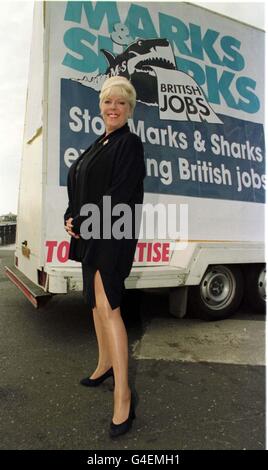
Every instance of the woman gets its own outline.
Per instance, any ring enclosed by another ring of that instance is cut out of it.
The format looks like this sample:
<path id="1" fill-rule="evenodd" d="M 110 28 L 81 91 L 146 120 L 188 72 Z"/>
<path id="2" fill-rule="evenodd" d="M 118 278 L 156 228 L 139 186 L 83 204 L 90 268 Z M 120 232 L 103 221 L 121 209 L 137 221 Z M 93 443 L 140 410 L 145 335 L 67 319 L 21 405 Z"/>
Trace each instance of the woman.
<path id="1" fill-rule="evenodd" d="M 127 122 L 132 115 L 136 104 L 136 92 L 131 83 L 124 77 L 116 76 L 105 80 L 100 93 L 100 108 L 105 127 L 105 133 L 74 162 L 69 171 L 68 178 L 68 187 L 69 205 L 64 216 L 66 230 L 71 237 L 69 259 L 82 262 L 83 286 L 84 298 L 92 310 L 99 351 L 98 366 L 91 376 L 81 380 L 81 384 L 87 386 L 97 386 L 110 376 L 114 376 L 114 411 L 110 429 L 110 437 L 116 437 L 127 432 L 130 428 L 135 417 L 135 404 L 128 382 L 128 338 L 120 310 L 120 304 L 124 287 L 124 279 L 129 275 L 134 257 L 140 220 L 141 210 L 135 220 L 135 205 L 141 206 L 143 199 L 143 180 L 145 176 L 144 154 L 142 143 L 138 136 L 130 132 Z M 131 237 L 120 238 L 112 231 L 108 237 L 101 234 L 104 225 L 113 227 L 119 219 L 119 214 L 110 216 L 105 208 L 104 195 L 109 202 L 112 211 L 119 203 L 126 203 L 131 209 Z M 90 226 L 85 222 L 86 217 L 80 214 L 81 206 L 89 203 L 94 204 L 100 212 L 100 234 L 89 238 L 84 230 Z"/>

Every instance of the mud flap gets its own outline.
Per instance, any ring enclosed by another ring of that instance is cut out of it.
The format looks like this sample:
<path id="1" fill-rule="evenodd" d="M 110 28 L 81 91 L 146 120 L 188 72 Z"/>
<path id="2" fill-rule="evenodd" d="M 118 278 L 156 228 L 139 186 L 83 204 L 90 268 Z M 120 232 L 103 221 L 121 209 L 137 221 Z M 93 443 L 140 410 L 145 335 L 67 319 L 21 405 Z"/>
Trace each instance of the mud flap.
<path id="1" fill-rule="evenodd" d="M 169 311 L 171 315 L 177 318 L 182 318 L 185 316 L 187 308 L 188 288 L 188 286 L 182 286 L 184 287 L 179 287 L 171 288 L 169 292 Z"/>

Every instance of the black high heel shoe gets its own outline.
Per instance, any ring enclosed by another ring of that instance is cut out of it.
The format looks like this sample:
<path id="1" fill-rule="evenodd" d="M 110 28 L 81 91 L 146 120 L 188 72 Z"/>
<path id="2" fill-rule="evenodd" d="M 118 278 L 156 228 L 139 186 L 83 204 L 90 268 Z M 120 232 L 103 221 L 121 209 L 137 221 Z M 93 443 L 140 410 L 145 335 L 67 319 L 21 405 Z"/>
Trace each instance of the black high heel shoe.
<path id="1" fill-rule="evenodd" d="M 98 386 L 109 377 L 114 377 L 113 369 L 111 366 L 111 368 L 99 377 L 95 379 L 91 379 L 87 377 L 81 380 L 80 383 L 82 385 L 89 387 L 94 387 Z"/>
<path id="2" fill-rule="evenodd" d="M 131 393 L 130 409 L 128 419 L 123 422 L 119 424 L 114 424 L 112 420 L 110 427 L 110 437 L 112 438 L 116 438 L 120 436 L 121 435 L 125 434 L 130 430 L 132 426 L 132 422 L 136 417 L 135 409 L 136 405 L 136 399 L 135 399 L 133 394 Z"/>

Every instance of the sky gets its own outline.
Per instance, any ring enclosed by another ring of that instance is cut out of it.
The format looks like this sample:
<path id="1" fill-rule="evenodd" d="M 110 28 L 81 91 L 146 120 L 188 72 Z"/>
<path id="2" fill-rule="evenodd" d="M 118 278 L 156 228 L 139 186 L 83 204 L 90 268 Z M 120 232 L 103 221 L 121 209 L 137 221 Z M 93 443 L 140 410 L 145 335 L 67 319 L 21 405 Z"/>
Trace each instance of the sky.
<path id="1" fill-rule="evenodd" d="M 30 0 L 24 1 L 0 0 L 1 11 L 0 20 L 0 57 L 2 66 L 0 70 L 0 195 L 0 216 L 9 212 L 17 213 L 17 205 L 19 189 L 19 177 L 22 147 L 25 110 L 31 37 L 34 1 Z M 265 25 L 264 3 L 256 2 L 229 2 L 192 2 L 252 25 L 264 29 Z"/>

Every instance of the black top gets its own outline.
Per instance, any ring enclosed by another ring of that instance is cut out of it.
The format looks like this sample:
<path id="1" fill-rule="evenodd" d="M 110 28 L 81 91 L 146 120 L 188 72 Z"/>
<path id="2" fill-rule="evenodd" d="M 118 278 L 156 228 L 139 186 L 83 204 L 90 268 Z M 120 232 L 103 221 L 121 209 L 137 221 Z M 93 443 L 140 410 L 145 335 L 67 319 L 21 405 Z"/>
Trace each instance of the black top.
<path id="1" fill-rule="evenodd" d="M 69 204 L 64 216 L 65 222 L 69 217 L 73 217 L 73 231 L 79 235 L 82 222 L 89 216 L 80 216 L 80 208 L 87 203 L 93 203 L 97 205 L 100 211 L 100 221 L 103 217 L 103 196 L 111 196 L 111 212 L 116 204 L 127 203 L 132 210 L 132 239 L 123 238 L 118 240 L 112 235 L 110 240 L 103 237 L 101 223 L 100 239 L 91 238 L 87 241 L 81 237 L 77 239 L 71 236 L 69 259 L 82 262 L 84 264 L 91 265 L 110 273 L 117 270 L 123 277 L 127 277 L 131 269 L 137 241 L 134 234 L 140 223 L 139 217 L 135 222 L 135 204 L 142 204 L 144 195 L 143 182 L 145 175 L 145 169 L 143 145 L 139 137 L 129 131 L 128 123 L 111 133 L 105 139 L 105 134 L 96 140 L 70 167 L 67 186 L 68 190 Z M 123 215 L 112 217 L 111 225 Z"/>

